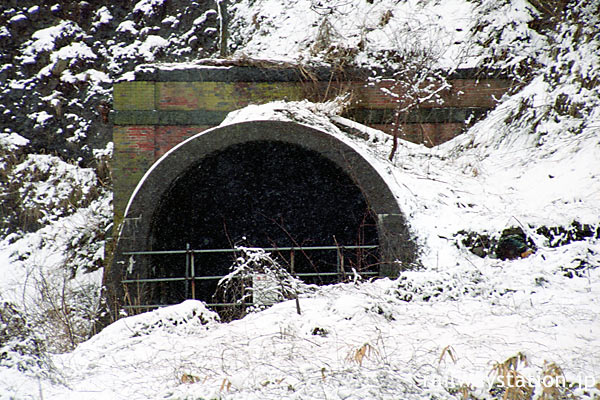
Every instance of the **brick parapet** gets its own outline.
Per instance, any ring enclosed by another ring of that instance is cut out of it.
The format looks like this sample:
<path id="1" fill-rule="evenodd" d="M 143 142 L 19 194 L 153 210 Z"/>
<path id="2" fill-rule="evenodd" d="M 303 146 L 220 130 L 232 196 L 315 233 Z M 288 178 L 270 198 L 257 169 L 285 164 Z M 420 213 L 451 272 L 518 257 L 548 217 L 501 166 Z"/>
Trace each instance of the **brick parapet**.
<path id="1" fill-rule="evenodd" d="M 297 70 L 285 69 L 274 71 L 257 68 L 205 68 L 164 70 L 158 67 L 137 73 L 136 81 L 119 81 L 114 85 L 114 131 L 115 154 L 113 164 L 115 183 L 115 216 L 122 215 L 128 199 L 137 183 L 151 164 L 180 142 L 221 122 L 228 112 L 253 104 L 259 104 L 277 100 L 299 100 L 326 101 L 342 93 L 351 93 L 351 101 L 347 116 L 372 127 L 390 133 L 394 133 L 394 109 L 399 106 L 392 96 L 383 92 L 382 88 L 393 89 L 394 81 L 384 79 L 378 82 L 333 79 L 323 71 L 309 78 Z M 465 121 L 469 115 L 479 116 L 495 106 L 496 102 L 511 86 L 511 81 L 504 79 L 477 79 L 461 75 L 449 81 L 453 87 L 439 92 L 444 103 L 425 102 L 412 112 L 402 118 L 400 138 L 431 146 L 442 143 L 460 134 L 465 128 Z M 401 90 L 395 90 L 396 94 L 402 96 Z"/>

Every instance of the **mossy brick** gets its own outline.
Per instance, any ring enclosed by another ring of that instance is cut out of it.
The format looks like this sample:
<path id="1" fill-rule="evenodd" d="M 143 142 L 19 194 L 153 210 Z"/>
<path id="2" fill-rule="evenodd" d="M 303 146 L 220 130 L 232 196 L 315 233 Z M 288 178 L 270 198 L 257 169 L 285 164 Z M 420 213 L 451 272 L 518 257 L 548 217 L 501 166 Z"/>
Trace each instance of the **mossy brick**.
<path id="1" fill-rule="evenodd" d="M 218 111 L 231 111 L 250 104 L 261 104 L 276 100 L 299 100 L 304 98 L 303 88 L 301 84 L 294 82 L 237 82 L 233 83 L 227 82 L 157 82 L 157 110 L 195 110 Z"/>
<path id="2" fill-rule="evenodd" d="M 138 183 L 152 163 L 152 161 L 139 156 L 127 157 L 121 154 L 119 158 L 118 166 L 114 169 L 115 175 L 113 178 L 113 212 L 115 216 L 123 217 L 129 199 Z M 148 165 L 144 166 L 145 162 Z"/>
<path id="3" fill-rule="evenodd" d="M 113 138 L 115 155 L 112 162 L 113 166 L 113 183 L 114 189 L 113 206 L 115 216 L 122 216 L 128 200 L 137 184 L 147 169 L 151 166 L 154 161 L 155 155 L 155 127 L 151 125 L 147 126 L 113 126 Z"/>
<path id="4" fill-rule="evenodd" d="M 444 106 L 451 107 L 473 107 L 494 108 L 497 104 L 498 100 L 511 88 L 514 82 L 506 79 L 485 79 L 481 80 L 467 79 L 458 79 L 450 81 L 452 88 L 448 91 L 441 93 L 441 96 L 444 101 Z"/>
<path id="5" fill-rule="evenodd" d="M 407 115 L 402 115 L 401 123 L 443 123 L 464 122 L 472 118 L 479 118 L 484 115 L 489 110 L 486 108 L 464 108 L 441 107 L 437 108 L 416 108 L 407 113 Z M 377 109 L 355 108 L 347 110 L 343 116 L 367 125 L 376 124 L 384 124 L 393 123 L 397 117 L 394 109 Z"/>
<path id="6" fill-rule="evenodd" d="M 191 125 L 193 126 L 185 125 L 183 126 L 158 126 L 156 129 L 155 153 L 154 158 L 156 160 L 169 150 L 178 144 L 191 137 L 212 127 L 212 126 Z"/>
<path id="7" fill-rule="evenodd" d="M 443 143 L 461 134 L 465 129 L 465 124 L 461 123 L 442 123 L 432 124 L 425 123 L 421 124 L 403 124 L 399 133 L 399 138 L 418 144 L 423 144 L 430 147 Z M 387 133 L 393 135 L 396 128 L 391 124 L 372 124 L 369 126 Z"/>
<path id="8" fill-rule="evenodd" d="M 455 79 L 448 82 L 452 85 L 449 89 L 440 91 L 439 94 L 443 102 L 443 106 L 456 108 L 463 107 L 470 108 L 474 107 L 491 108 L 495 107 L 498 99 L 511 88 L 513 82 L 509 80 L 499 79 L 488 79 L 478 81 L 474 79 Z M 368 85 L 364 83 L 356 82 L 352 83 L 353 99 L 352 106 L 373 109 L 387 109 L 398 108 L 398 102 L 380 89 L 384 88 L 391 91 L 401 98 L 403 94 L 402 90 L 393 87 L 395 81 L 387 79 L 372 85 Z M 440 105 L 433 101 L 420 104 L 418 108 L 434 108 Z"/>
<path id="9" fill-rule="evenodd" d="M 265 82 L 256 83 L 244 82 L 238 82 L 234 84 L 234 97 L 237 107 L 242 107 L 251 104 L 261 104 L 272 101 L 278 100 L 297 101 L 302 100 L 305 96 L 304 90 L 301 84 L 293 82 L 279 82 L 275 83 Z"/>
<path id="10" fill-rule="evenodd" d="M 142 111 L 155 110 L 155 82 L 137 81 L 116 82 L 113 89 L 113 108 L 118 111 L 133 110 Z"/>
<path id="11" fill-rule="evenodd" d="M 155 125 L 160 123 L 160 118 L 159 113 L 155 110 L 115 110 L 113 121 L 114 125 Z"/>
<path id="12" fill-rule="evenodd" d="M 220 124 L 226 117 L 229 111 L 201 110 L 162 110 L 156 112 L 158 117 L 158 125 L 164 125 L 168 126 L 179 125 L 204 125 L 215 126 Z"/>
<path id="13" fill-rule="evenodd" d="M 192 74 L 169 75 L 168 71 L 160 71 L 163 79 L 157 79 L 158 75 L 152 75 L 153 80 L 119 82 L 114 85 L 114 141 L 115 215 L 122 214 L 128 198 L 145 171 L 158 158 L 174 146 L 196 133 L 220 123 L 230 111 L 241 108 L 249 104 L 260 104 L 277 100 L 303 100 L 322 101 L 343 93 L 351 92 L 353 101 L 348 117 L 391 133 L 391 117 L 398 103 L 382 91 L 382 87 L 390 88 L 394 81 L 384 80 L 374 85 L 352 78 L 347 81 L 330 80 L 305 80 L 283 74 L 276 77 L 263 73 L 246 76 L 248 69 L 240 69 L 240 74 L 234 74 L 228 69 L 218 69 L 219 76 L 208 75 L 204 67 Z M 465 123 L 458 123 L 470 115 L 478 116 L 495 106 L 496 100 L 510 88 L 512 82 L 505 79 L 484 79 L 479 81 L 468 75 L 452 77 L 452 88 L 441 92 L 444 102 L 442 107 L 436 104 L 423 104 L 411 114 L 403 127 L 403 138 L 428 145 L 439 144 L 461 133 Z"/>

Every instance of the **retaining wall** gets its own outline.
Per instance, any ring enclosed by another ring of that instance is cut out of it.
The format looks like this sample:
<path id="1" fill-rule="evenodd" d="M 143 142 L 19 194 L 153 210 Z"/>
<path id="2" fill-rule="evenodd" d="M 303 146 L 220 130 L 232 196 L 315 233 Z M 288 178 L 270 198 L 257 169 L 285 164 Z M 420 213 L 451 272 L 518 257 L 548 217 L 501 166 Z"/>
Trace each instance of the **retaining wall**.
<path id="1" fill-rule="evenodd" d="M 385 94 L 381 88 L 391 88 L 393 81 L 384 79 L 378 83 L 370 83 L 355 73 L 350 76 L 333 75 L 329 70 L 307 72 L 299 68 L 264 68 L 252 66 L 209 66 L 180 64 L 176 65 L 152 65 L 139 67 L 130 79 L 117 82 L 114 87 L 114 118 L 113 139 L 115 146 L 113 165 L 115 223 L 120 222 L 127 202 L 133 190 L 147 169 L 170 148 L 195 134 L 220 124 L 228 112 L 253 104 L 261 104 L 276 100 L 303 100 L 321 101 L 333 98 L 341 93 L 351 93 L 351 105 L 344 116 L 389 133 L 393 132 L 394 112 L 397 104 L 391 96 Z M 477 119 L 495 106 L 496 100 L 508 90 L 512 83 L 506 79 L 475 79 L 469 70 L 453 75 L 450 81 L 452 87 L 440 93 L 444 101 L 442 106 L 436 103 L 424 103 L 401 120 L 400 138 L 431 146 L 442 143 L 460 134 L 465 129 L 467 121 Z"/>

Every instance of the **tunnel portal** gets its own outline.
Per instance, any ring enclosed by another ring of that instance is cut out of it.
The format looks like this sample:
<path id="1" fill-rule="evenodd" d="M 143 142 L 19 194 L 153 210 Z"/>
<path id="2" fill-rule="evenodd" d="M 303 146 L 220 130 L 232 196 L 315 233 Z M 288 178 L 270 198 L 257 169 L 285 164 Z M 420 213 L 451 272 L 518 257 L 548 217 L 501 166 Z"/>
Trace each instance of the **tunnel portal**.
<path id="1" fill-rule="evenodd" d="M 118 318 L 123 308 L 129 313 L 143 311 L 193 298 L 210 303 L 219 277 L 227 273 L 236 255 L 235 246 L 278 248 L 270 254 L 306 281 L 321 284 L 339 280 L 352 271 L 395 277 L 401 269 L 412 268 L 417 260 L 417 249 L 395 195 L 377 167 L 346 138 L 294 122 L 265 120 L 242 122 L 213 128 L 197 134 L 173 147 L 147 170 L 133 191 L 118 227 L 118 237 L 111 262 L 104 275 L 113 318 Z M 331 250 L 297 251 L 292 264 L 291 253 L 281 247 L 300 247 L 331 246 Z M 204 253 L 216 249 L 229 249 L 229 253 Z M 339 248 L 364 244 L 368 249 Z M 338 256 L 341 252 L 344 266 L 340 269 Z M 190 293 L 190 284 L 197 290 Z"/>
<path id="2" fill-rule="evenodd" d="M 152 221 L 152 248 L 156 250 L 186 249 L 228 249 L 240 246 L 268 248 L 378 245 L 377 222 L 361 191 L 347 174 L 331 161 L 314 151 L 305 149 L 299 145 L 276 141 L 255 141 L 230 146 L 205 157 L 178 177 L 163 196 Z M 308 250 L 295 253 L 294 272 L 300 274 L 336 272 L 339 268 L 338 250 Z M 222 276 L 227 274 L 235 256 L 231 253 L 195 254 L 197 276 Z M 363 272 L 377 272 L 379 254 L 376 249 L 345 249 L 343 254 L 345 270 Z M 185 264 L 184 255 L 154 257 L 152 269 L 156 276 L 172 277 L 185 276 Z M 191 295 L 181 282 L 156 293 L 154 301 L 160 304 L 180 302 Z M 216 288 L 217 280 L 197 282 L 196 297 L 209 303 L 214 303 L 212 296 Z M 332 282 L 336 277 L 314 275 L 302 278 L 307 282 L 320 284 Z M 291 262 L 289 251 L 271 252 L 288 270 Z"/>

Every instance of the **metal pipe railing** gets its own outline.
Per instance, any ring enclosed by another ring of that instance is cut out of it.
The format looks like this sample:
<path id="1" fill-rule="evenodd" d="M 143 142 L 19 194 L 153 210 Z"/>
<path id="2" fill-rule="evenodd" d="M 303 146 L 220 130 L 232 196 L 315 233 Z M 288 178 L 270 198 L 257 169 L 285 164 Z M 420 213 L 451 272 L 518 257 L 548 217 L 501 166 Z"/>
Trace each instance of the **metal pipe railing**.
<path id="1" fill-rule="evenodd" d="M 189 298 L 190 290 L 192 299 L 196 299 L 196 281 L 217 280 L 224 278 L 228 275 L 196 276 L 195 265 L 195 254 L 217 253 L 233 253 L 248 249 L 270 251 L 290 251 L 290 271 L 294 276 L 301 277 L 338 276 L 342 279 L 345 278 L 343 249 L 354 250 L 360 249 L 371 250 L 379 247 L 376 245 L 324 246 L 304 246 L 282 247 L 258 248 L 252 247 L 244 248 L 216 249 L 190 249 L 189 242 L 184 250 L 159 250 L 123 252 L 123 255 L 131 256 L 142 255 L 186 255 L 185 268 L 185 277 L 144 278 L 132 279 L 125 279 L 120 282 L 124 284 L 139 283 L 185 282 L 185 298 Z M 336 250 L 336 272 L 319 272 L 295 273 L 295 251 L 331 251 Z M 132 309 L 157 308 L 167 305 L 158 305 L 130 305 L 124 307 Z M 240 305 L 236 303 L 214 303 L 207 306 L 217 306 Z M 378 275 L 378 273 L 373 271 L 366 271 L 358 274 L 362 275 Z"/>
<path id="2" fill-rule="evenodd" d="M 348 250 L 357 249 L 373 249 L 378 248 L 378 245 L 352 245 L 348 246 L 314 246 L 274 247 L 268 248 L 248 247 L 244 249 L 271 251 L 292 251 L 299 250 L 303 251 L 308 250 L 327 250 L 350 249 Z M 229 253 L 242 251 L 240 248 L 232 248 L 230 249 L 215 249 L 173 250 L 134 251 L 128 252 L 123 252 L 123 255 L 158 255 L 175 254 L 198 253 Z"/>

